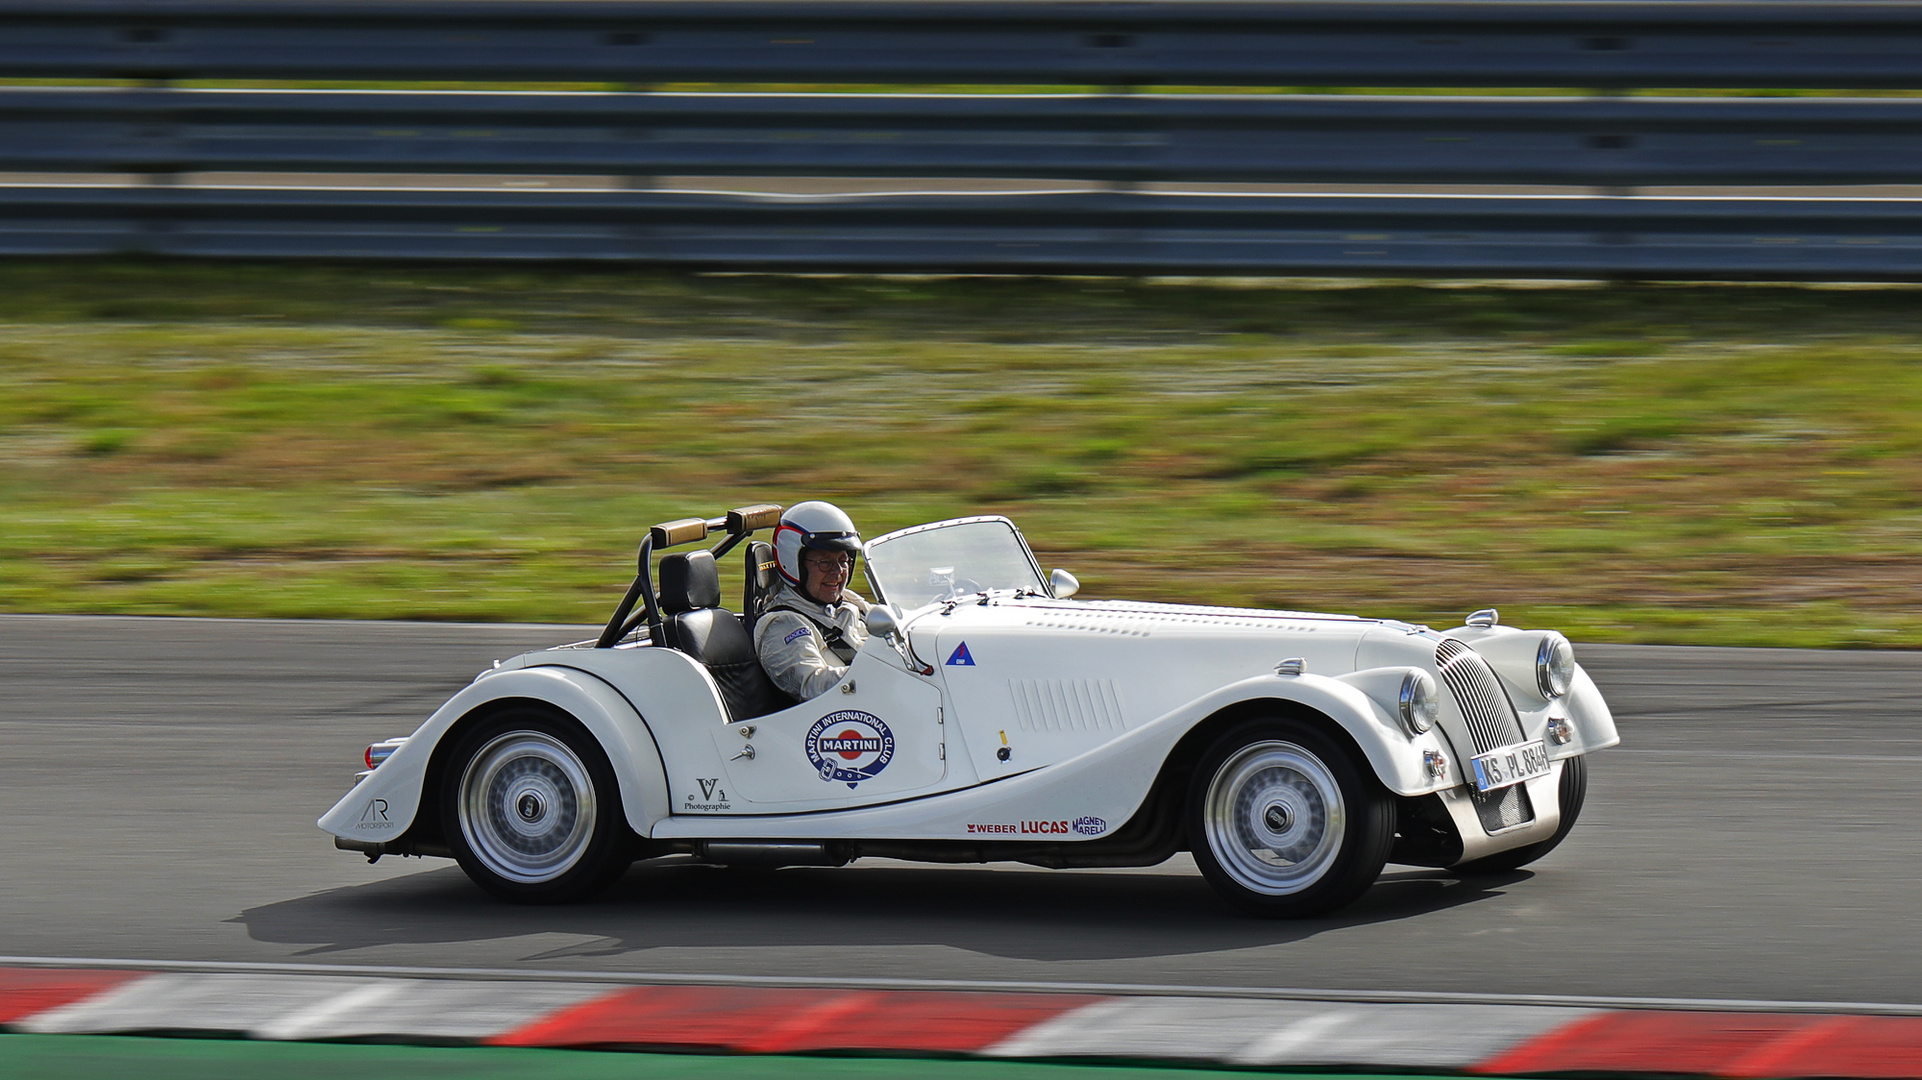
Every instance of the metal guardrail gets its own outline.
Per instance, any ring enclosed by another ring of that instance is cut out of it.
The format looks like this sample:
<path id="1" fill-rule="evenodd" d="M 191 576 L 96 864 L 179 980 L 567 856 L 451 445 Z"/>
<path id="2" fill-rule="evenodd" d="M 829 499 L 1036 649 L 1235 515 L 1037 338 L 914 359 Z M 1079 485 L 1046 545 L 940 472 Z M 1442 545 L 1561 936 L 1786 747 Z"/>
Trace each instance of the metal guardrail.
<path id="1" fill-rule="evenodd" d="M 385 171 L 634 175 L 788 175 L 1033 177 L 1131 181 L 1271 181 L 1613 185 L 1922 183 L 1922 100 L 1692 99 L 1597 98 L 1557 99 L 1237 96 L 785 95 L 273 92 L 243 91 L 0 89 L 0 168 L 20 170 L 193 171 Z"/>
<path id="2" fill-rule="evenodd" d="M 145 88 L 0 88 L 0 169 L 148 172 L 294 171 L 1024 177 L 1122 181 L 1311 181 L 1368 184 L 1523 183 L 1591 186 L 1922 183 L 1922 100 L 1427 97 L 1150 94 L 1029 95 L 316 92 L 176 89 L 186 79 L 600 81 L 646 87 L 672 81 L 1157 86 L 1922 87 L 1922 2 L 1819 3 L 1674 0 L 1416 2 L 821 0 L 0 0 L 0 76 L 139 79 Z M 1922 278 L 1922 200 L 1179 195 L 1116 191 L 1071 194 L 770 198 L 659 192 L 382 191 L 195 187 L 69 188 L 0 186 L 0 253 L 620 260 L 731 268 L 1156 273 L 1318 273 L 1905 279 Z"/>
<path id="3" fill-rule="evenodd" d="M 1512 198 L 1305 196 L 1190 196 L 1117 193 L 1005 196 L 881 196 L 850 199 L 738 198 L 647 192 L 577 194 L 409 191 L 20 188 L 0 205 L 0 255 L 53 255 L 128 253 L 208 257 L 295 256 L 344 259 L 523 259 L 642 262 L 698 268 L 1066 273 L 1342 274 L 1512 276 L 1912 279 L 1922 262 L 1922 203 L 1912 200 Z"/>
<path id="4" fill-rule="evenodd" d="M 1478 2 L 1153 0 L 1131 3 L 982 0 L 266 0 L 5 0 L 0 3 L 0 73 L 29 76 L 187 78 L 880 82 L 1274 85 L 1675 87 L 1914 87 L 1922 84 L 1922 6 L 1912 2 L 1720 2 L 1713 0 L 1485 0 Z"/>

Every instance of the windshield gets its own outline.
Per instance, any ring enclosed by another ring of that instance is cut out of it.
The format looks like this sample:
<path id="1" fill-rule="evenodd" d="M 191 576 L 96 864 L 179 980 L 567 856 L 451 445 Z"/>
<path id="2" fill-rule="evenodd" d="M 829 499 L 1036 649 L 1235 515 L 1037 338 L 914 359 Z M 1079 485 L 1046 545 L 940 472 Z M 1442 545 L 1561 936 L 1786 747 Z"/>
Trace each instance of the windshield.
<path id="1" fill-rule="evenodd" d="M 1032 556 L 1013 523 L 999 516 L 958 520 L 899 531 L 877 539 L 866 549 L 867 569 L 870 580 L 885 601 L 907 610 L 989 589 L 1017 589 L 1040 594 L 1045 590 Z"/>

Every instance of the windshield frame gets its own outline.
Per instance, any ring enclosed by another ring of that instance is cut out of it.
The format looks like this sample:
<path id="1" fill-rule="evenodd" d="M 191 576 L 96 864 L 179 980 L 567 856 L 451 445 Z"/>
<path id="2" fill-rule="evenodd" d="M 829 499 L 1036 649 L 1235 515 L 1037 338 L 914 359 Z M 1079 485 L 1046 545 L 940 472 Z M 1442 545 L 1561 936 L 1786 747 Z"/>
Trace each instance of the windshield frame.
<path id="1" fill-rule="evenodd" d="M 872 551 L 882 544 L 912 535 L 944 528 L 973 524 L 998 523 L 1006 526 L 1013 535 L 1042 590 L 1034 594 L 1053 598 L 1052 582 L 1043 572 L 1025 536 L 1010 518 L 1000 515 L 976 515 L 922 524 L 892 531 L 865 543 L 862 551 L 867 580 L 878 601 L 885 604 L 889 603 L 884 587 L 874 571 Z M 943 601 L 932 601 L 928 606 Z"/>

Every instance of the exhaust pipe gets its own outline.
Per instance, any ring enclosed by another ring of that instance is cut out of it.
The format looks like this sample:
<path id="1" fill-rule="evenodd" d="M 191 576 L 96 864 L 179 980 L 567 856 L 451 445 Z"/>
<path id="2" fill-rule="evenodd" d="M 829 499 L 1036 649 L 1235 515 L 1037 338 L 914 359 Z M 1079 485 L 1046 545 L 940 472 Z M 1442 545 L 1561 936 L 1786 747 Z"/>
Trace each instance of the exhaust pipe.
<path id="1" fill-rule="evenodd" d="M 365 855 L 370 863 L 377 862 L 384 854 L 399 857 L 432 857 L 453 858 L 452 850 L 444 844 L 431 842 L 421 842 L 405 836 L 389 841 L 365 841 L 341 837 L 334 837 L 334 846 L 339 850 L 356 852 Z"/>
<path id="2" fill-rule="evenodd" d="M 697 845 L 696 854 L 708 862 L 722 865 L 767 867 L 800 866 L 838 867 L 850 862 L 852 857 L 842 845 L 816 842 L 772 842 L 706 841 Z"/>

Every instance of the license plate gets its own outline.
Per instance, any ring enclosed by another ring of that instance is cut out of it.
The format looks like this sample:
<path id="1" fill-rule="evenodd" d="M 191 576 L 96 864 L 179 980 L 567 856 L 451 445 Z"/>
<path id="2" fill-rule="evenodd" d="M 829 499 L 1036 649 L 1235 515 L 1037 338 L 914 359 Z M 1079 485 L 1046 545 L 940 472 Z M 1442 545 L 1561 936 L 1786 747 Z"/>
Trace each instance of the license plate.
<path id="1" fill-rule="evenodd" d="M 1545 744 L 1537 741 L 1503 748 L 1472 758 L 1471 763 L 1475 784 L 1478 790 L 1484 792 L 1510 786 L 1552 772 Z"/>

